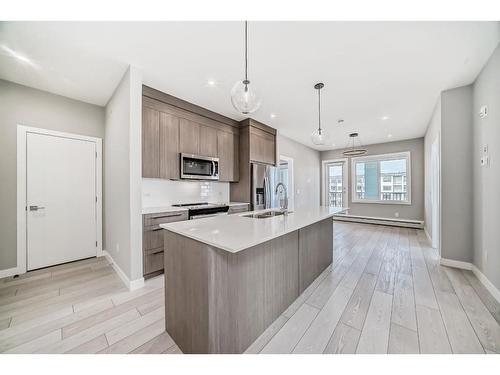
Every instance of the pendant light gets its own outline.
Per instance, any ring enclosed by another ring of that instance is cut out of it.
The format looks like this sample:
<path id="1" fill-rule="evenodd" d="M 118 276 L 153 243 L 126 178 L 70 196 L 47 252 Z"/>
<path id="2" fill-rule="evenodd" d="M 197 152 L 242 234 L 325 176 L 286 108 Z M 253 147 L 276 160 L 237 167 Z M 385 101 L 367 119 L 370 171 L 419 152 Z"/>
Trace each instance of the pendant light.
<path id="1" fill-rule="evenodd" d="M 321 128 L 321 97 L 320 93 L 322 88 L 324 87 L 324 83 L 318 83 L 314 85 L 314 90 L 315 88 L 318 92 L 318 129 L 312 133 L 311 138 L 313 144 L 320 146 L 327 145 L 329 142 L 329 136 L 325 130 Z"/>
<path id="2" fill-rule="evenodd" d="M 363 155 L 367 153 L 367 151 L 364 147 L 363 149 L 362 146 L 360 142 L 358 147 L 355 146 L 355 140 L 359 135 L 356 131 L 355 133 L 348 134 L 352 141 L 351 142 L 351 146 L 348 145 L 347 150 L 343 151 L 343 155 L 348 156 L 358 156 Z"/>
<path id="3" fill-rule="evenodd" d="M 231 91 L 231 102 L 235 109 L 241 113 L 246 115 L 255 112 L 259 108 L 261 104 L 261 100 L 258 95 L 253 86 L 250 86 L 250 82 L 248 78 L 248 23 L 249 22 L 245 21 L 245 76 L 244 80 L 238 81 L 236 82 Z"/>

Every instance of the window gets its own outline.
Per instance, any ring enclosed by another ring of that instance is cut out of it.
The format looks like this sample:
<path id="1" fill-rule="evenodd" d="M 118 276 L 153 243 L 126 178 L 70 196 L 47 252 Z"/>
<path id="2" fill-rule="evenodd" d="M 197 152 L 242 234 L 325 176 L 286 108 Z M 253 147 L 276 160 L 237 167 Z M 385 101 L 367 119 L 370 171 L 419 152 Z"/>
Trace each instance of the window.
<path id="1" fill-rule="evenodd" d="M 410 183 L 411 179 L 410 158 L 410 152 L 399 153 L 352 158 L 353 202 L 363 203 L 411 204 L 411 192 Z"/>

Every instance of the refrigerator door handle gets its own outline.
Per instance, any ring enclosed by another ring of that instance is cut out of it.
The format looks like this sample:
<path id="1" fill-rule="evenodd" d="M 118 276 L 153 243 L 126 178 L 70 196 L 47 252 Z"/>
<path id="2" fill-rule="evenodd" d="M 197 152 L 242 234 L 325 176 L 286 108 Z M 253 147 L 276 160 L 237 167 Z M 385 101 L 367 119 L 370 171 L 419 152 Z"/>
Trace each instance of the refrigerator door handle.
<path id="1" fill-rule="evenodd" d="M 264 207 L 265 209 L 269 208 L 269 198 L 270 196 L 268 194 L 268 180 L 267 176 L 265 177 L 264 178 Z"/>

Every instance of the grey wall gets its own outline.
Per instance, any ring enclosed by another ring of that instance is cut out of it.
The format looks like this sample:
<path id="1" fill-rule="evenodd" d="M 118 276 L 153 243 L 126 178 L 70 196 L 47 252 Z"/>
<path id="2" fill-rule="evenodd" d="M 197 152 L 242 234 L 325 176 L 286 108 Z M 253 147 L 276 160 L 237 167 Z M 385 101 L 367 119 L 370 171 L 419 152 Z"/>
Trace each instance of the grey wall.
<path id="1" fill-rule="evenodd" d="M 282 135 L 278 135 L 277 143 L 278 145 L 278 154 L 293 158 L 294 168 L 294 191 L 295 189 L 294 202 L 295 208 L 316 206 L 320 205 L 320 152 L 292 140 Z"/>
<path id="2" fill-rule="evenodd" d="M 104 168 L 105 172 L 104 185 L 105 206 L 104 215 L 105 241 L 106 249 L 120 269 L 130 281 L 142 278 L 142 227 L 141 204 L 141 124 L 142 82 L 139 72 L 130 66 L 112 96 L 106 107 L 104 154 Z"/>
<path id="3" fill-rule="evenodd" d="M 104 108 L 70 99 L 6 81 L 0 79 L 0 173 L 1 177 L 0 192 L 0 260 L 0 270 L 16 267 L 17 261 L 16 225 L 17 170 L 17 124 L 103 138 L 104 134 Z"/>
<path id="4" fill-rule="evenodd" d="M 472 142 L 472 86 L 470 85 L 445 91 L 441 95 L 441 225 L 441 257 L 466 262 L 472 262 L 472 247 L 473 203 L 473 193 L 472 170 L 473 165 Z"/>
<path id="5" fill-rule="evenodd" d="M 473 89 L 473 154 L 471 158 L 473 165 L 473 189 L 474 195 L 473 226 L 473 241 L 474 245 L 473 262 L 499 290 L 500 288 L 500 159 L 500 45 L 496 49 L 474 84 Z M 488 145 L 490 162 L 489 167 L 481 167 L 479 162 L 482 152 L 482 145 Z M 482 105 L 488 105 L 489 111 L 488 117 L 482 119 L 477 115 Z"/>
<path id="6" fill-rule="evenodd" d="M 373 155 L 400 152 L 411 151 L 411 183 L 412 205 L 388 204 L 364 203 L 352 203 L 351 175 L 350 177 L 351 166 L 350 159 L 348 165 L 349 177 L 348 189 L 349 187 L 349 213 L 355 215 L 375 217 L 394 218 L 397 211 L 400 218 L 418 220 L 424 220 L 424 138 L 418 138 L 407 140 L 369 145 L 365 147 L 368 150 L 367 155 Z M 345 158 L 342 154 L 343 149 L 327 151 L 321 152 L 321 160 L 330 160 L 334 159 Z M 321 193 L 323 194 L 323 185 Z"/>

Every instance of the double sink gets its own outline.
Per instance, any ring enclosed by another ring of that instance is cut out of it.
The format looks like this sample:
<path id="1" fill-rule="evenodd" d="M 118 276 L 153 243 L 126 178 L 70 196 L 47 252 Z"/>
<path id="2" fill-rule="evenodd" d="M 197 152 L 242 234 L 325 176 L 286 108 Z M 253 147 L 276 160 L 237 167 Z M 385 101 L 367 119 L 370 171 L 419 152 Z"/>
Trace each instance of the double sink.
<path id="1" fill-rule="evenodd" d="M 244 217 L 260 219 L 263 219 L 277 216 L 288 215 L 290 212 L 286 210 L 285 211 L 281 210 L 271 210 L 269 211 L 259 212 L 251 214 L 245 215 L 241 215 Z"/>

